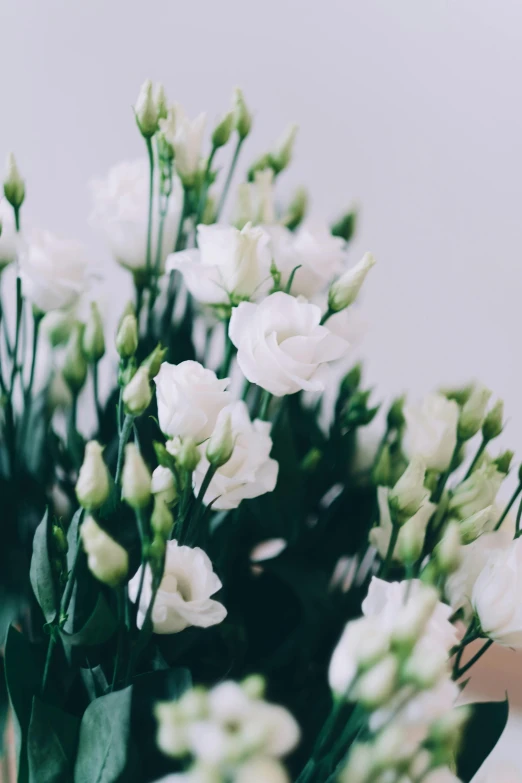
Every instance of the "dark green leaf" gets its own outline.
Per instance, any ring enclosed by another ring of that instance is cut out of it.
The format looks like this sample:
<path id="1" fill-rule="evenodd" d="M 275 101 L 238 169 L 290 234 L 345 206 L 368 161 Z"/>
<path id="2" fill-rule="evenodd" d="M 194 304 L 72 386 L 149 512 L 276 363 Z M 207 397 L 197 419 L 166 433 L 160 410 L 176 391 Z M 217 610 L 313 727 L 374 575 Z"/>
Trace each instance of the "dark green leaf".
<path id="1" fill-rule="evenodd" d="M 5 676 L 5 670 L 3 658 L 0 655 L 0 758 L 3 754 L 3 745 L 6 729 L 9 704 Z"/>
<path id="2" fill-rule="evenodd" d="M 46 704 L 34 697 L 32 711 L 28 734 L 28 749 L 29 779 L 30 783 L 69 783 L 73 772 L 80 721 L 77 717 L 66 713 L 55 707 Z"/>
<path id="3" fill-rule="evenodd" d="M 57 597 L 52 568 L 51 564 L 50 543 L 51 532 L 49 527 L 52 523 L 47 509 L 42 520 L 36 529 L 33 541 L 33 550 L 30 567 L 30 580 L 35 595 L 47 622 L 52 622 L 55 618 L 57 610 Z"/>
<path id="4" fill-rule="evenodd" d="M 68 571 L 72 569 L 75 557 L 76 550 L 79 543 L 78 536 L 79 538 L 79 528 L 83 513 L 83 509 L 79 508 L 75 513 L 72 519 L 67 532 L 67 540 L 68 544 L 67 561 Z"/>
<path id="5" fill-rule="evenodd" d="M 74 771 L 74 783 L 114 783 L 125 770 L 129 745 L 132 685 L 123 690 L 102 696 L 90 704 L 85 713 L 81 723 L 78 753 Z"/>
<path id="6" fill-rule="evenodd" d="M 504 701 L 478 703 L 474 705 L 472 715 L 465 727 L 459 752 L 457 758 L 457 776 L 465 783 L 469 783 L 497 743 L 506 725 L 509 711 L 508 698 Z"/>
<path id="7" fill-rule="evenodd" d="M 117 627 L 117 621 L 103 594 L 100 591 L 96 604 L 92 613 L 83 626 L 77 631 L 73 633 L 62 632 L 62 637 L 69 645 L 93 645 L 100 644 L 108 640 L 113 634 Z"/>
<path id="8" fill-rule="evenodd" d="M 80 675 L 89 697 L 91 701 L 105 694 L 108 690 L 108 683 L 103 670 L 101 666 L 99 665 L 92 668 L 80 668 Z"/>

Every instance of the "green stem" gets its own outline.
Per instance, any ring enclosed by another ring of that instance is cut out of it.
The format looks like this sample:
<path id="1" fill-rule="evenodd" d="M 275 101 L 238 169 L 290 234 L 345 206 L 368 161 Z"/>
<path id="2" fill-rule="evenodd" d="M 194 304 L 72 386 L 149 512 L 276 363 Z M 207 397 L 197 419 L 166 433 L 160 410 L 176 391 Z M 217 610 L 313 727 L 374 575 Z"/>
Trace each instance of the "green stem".
<path id="1" fill-rule="evenodd" d="M 518 509 L 516 518 L 515 537 L 516 538 L 520 537 L 521 533 L 521 529 L 522 507 L 522 501 L 521 501 Z"/>
<path id="2" fill-rule="evenodd" d="M 262 394 L 260 404 L 259 414 L 255 417 L 265 422 L 268 418 L 268 414 L 270 403 L 272 399 L 272 394 L 265 389 Z"/>
<path id="3" fill-rule="evenodd" d="M 479 460 L 483 453 L 487 445 L 488 441 L 487 439 L 483 438 L 475 456 L 465 476 L 464 480 L 468 479 L 472 473 Z"/>
<path id="4" fill-rule="evenodd" d="M 245 378 L 241 399 L 246 402 L 247 399 L 252 385 L 250 381 L 249 380 Z"/>
<path id="5" fill-rule="evenodd" d="M 204 211 L 206 203 L 209 183 L 212 163 L 217 150 L 217 148 L 213 145 L 208 159 L 206 168 L 201 188 L 201 192 L 198 204 L 195 221 L 196 228 L 201 221 Z"/>
<path id="6" fill-rule="evenodd" d="M 123 468 L 123 461 L 124 449 L 130 436 L 133 424 L 134 417 L 131 414 L 127 414 L 124 420 L 119 440 L 117 466 L 115 480 L 116 485 L 119 485 Z"/>
<path id="7" fill-rule="evenodd" d="M 243 138 L 239 138 L 235 149 L 224 187 L 217 207 L 215 221 L 219 223 L 219 218 L 224 207 L 237 164 L 242 145 L 244 140 Z"/>
<path id="8" fill-rule="evenodd" d="M 22 284 L 20 276 L 18 274 L 16 281 L 16 326 L 14 347 L 13 352 L 11 376 L 9 388 L 9 395 L 11 402 L 12 400 L 16 377 L 18 370 L 18 356 L 20 336 L 20 330 L 23 307 Z"/>
<path id="9" fill-rule="evenodd" d="M 463 667 L 458 669 L 454 675 L 454 679 L 460 679 L 483 655 L 491 646 L 493 643 L 493 639 L 488 639 L 485 643 L 480 649 Z"/>
<path id="10" fill-rule="evenodd" d="M 391 532 L 390 540 L 385 559 L 382 564 L 378 578 L 385 579 L 390 569 L 394 551 L 397 543 L 400 531 L 400 526 L 394 523 L 393 522 L 392 534 Z"/>
<path id="11" fill-rule="evenodd" d="M 189 541 L 193 532 L 197 530 L 197 525 L 201 514 L 201 510 L 203 506 L 203 499 L 217 470 L 216 466 L 210 464 L 208 468 L 195 501 L 190 518 L 186 537 Z"/>
<path id="12" fill-rule="evenodd" d="M 329 318 L 333 315 L 334 315 L 336 311 L 332 310 L 329 306 L 326 311 L 323 315 L 320 321 L 320 325 L 324 325 Z"/>
<path id="13" fill-rule="evenodd" d="M 25 396 L 26 398 L 26 405 L 30 398 L 33 387 L 35 374 L 39 332 L 41 322 L 43 317 L 42 313 L 33 311 L 33 331 L 32 352 L 32 356 L 30 374 Z"/>
<path id="14" fill-rule="evenodd" d="M 145 138 L 149 163 L 149 195 L 148 214 L 147 235 L 146 258 L 146 265 L 147 281 L 149 282 L 150 278 L 152 261 L 152 234 L 153 212 L 154 178 L 154 156 L 151 137 Z"/>
<path id="15" fill-rule="evenodd" d="M 98 362 L 96 361 L 92 363 L 93 393 L 94 401 L 98 425 L 98 432 L 102 431 L 101 430 L 101 425 L 103 412 L 99 400 L 99 389 L 98 366 Z"/>
<path id="16" fill-rule="evenodd" d="M 231 364 L 234 357 L 235 347 L 230 338 L 228 333 L 230 320 L 225 323 L 225 352 L 223 361 L 220 369 L 219 376 L 222 379 L 227 377 L 230 371 Z"/>
<path id="17" fill-rule="evenodd" d="M 507 505 L 501 515 L 495 527 L 495 530 L 499 530 L 501 526 L 519 495 L 522 491 L 522 482 L 520 482 L 514 492 Z"/>
<path id="18" fill-rule="evenodd" d="M 439 502 L 442 496 L 448 480 L 455 467 L 458 455 L 463 443 L 459 438 L 457 440 L 448 469 L 442 475 L 439 479 L 436 489 L 431 501 L 436 504 Z"/>
<path id="19" fill-rule="evenodd" d="M 56 643 L 55 633 L 55 628 L 56 627 L 52 626 L 49 638 L 44 669 L 41 686 L 41 695 L 44 696 L 47 685 L 50 669 L 54 647 Z"/>

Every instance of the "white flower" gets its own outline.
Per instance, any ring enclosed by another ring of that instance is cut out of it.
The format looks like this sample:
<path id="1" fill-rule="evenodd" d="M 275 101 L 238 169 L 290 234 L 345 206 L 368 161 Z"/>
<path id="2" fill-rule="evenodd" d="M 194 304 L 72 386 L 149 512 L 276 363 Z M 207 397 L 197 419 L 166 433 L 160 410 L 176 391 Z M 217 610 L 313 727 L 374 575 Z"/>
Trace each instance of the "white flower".
<path id="1" fill-rule="evenodd" d="M 269 457 L 272 446 L 270 434 L 271 424 L 258 420 L 251 422 L 246 404 L 241 400 L 221 410 L 217 420 L 216 431 L 220 426 L 221 418 L 229 416 L 234 440 L 234 447 L 230 459 L 217 470 L 202 501 L 207 505 L 213 501 L 212 508 L 221 510 L 236 508 L 243 499 L 252 498 L 273 490 L 276 484 L 278 471 L 278 463 Z M 193 475 L 194 488 L 197 495 L 210 465 L 202 445 L 201 450 L 202 457 Z"/>
<path id="2" fill-rule="evenodd" d="M 459 436 L 462 440 L 466 440 L 474 436 L 481 427 L 485 417 L 487 405 L 491 396 L 492 392 L 484 386 L 480 384 L 475 386 L 469 398 L 464 405 L 460 415 L 458 431 Z"/>
<path id="3" fill-rule="evenodd" d="M 362 604 L 363 615 L 370 617 L 377 617 L 384 627 L 393 632 L 399 614 L 409 603 L 418 600 L 420 594 L 426 590 L 426 586 L 417 579 L 391 583 L 373 576 L 367 595 Z M 453 610 L 447 605 L 438 600 L 431 614 L 423 633 L 423 638 L 427 637 L 433 644 L 443 646 L 448 652 L 457 640 L 456 630 L 449 620 Z M 404 603 L 407 595 L 409 600 Z"/>
<path id="4" fill-rule="evenodd" d="M 426 396 L 419 405 L 406 405 L 403 410 L 407 425 L 405 435 L 404 446 L 407 456 L 420 455 L 424 460 L 428 469 L 444 472 L 449 468 L 457 440 L 457 430 L 459 411 L 457 403 L 453 400 L 449 400 L 443 395 L 434 393 Z"/>
<path id="5" fill-rule="evenodd" d="M 340 696 L 346 696 L 361 665 L 366 665 L 374 663 L 387 653 L 390 645 L 390 631 L 373 618 L 364 617 L 347 623 L 330 661 L 328 675 L 329 685 L 333 692 Z"/>
<path id="6" fill-rule="evenodd" d="M 18 240 L 15 228 L 13 210 L 6 200 L 0 200 L 0 224 L 1 228 L 0 239 L 0 271 L 8 265 L 16 260 L 18 248 Z"/>
<path id="7" fill-rule="evenodd" d="M 461 547 L 460 552 L 461 561 L 458 569 L 447 580 L 445 588 L 448 598 L 454 611 L 460 608 L 464 608 L 468 617 L 472 612 L 471 600 L 474 584 L 485 565 L 490 555 L 497 550 L 504 551 L 509 545 L 513 538 L 512 534 L 504 529 L 483 534 L 471 543 Z"/>
<path id="8" fill-rule="evenodd" d="M 258 756 L 247 761 L 239 767 L 233 779 L 234 783 L 289 783 L 290 780 L 286 771 L 280 762 L 268 757 Z"/>
<path id="9" fill-rule="evenodd" d="M 249 223 L 240 231 L 234 227 L 216 224 L 208 226 L 198 225 L 198 248 L 173 254 L 167 261 L 167 271 L 176 269 L 180 271 L 191 294 L 199 301 L 206 304 L 229 303 L 232 297 L 243 298 L 251 298 L 267 290 L 272 282 L 270 274 L 271 254 L 268 246 L 269 236 L 260 228 L 253 228 Z"/>
<path id="10" fill-rule="evenodd" d="M 110 490 L 109 475 L 107 467 L 103 459 L 103 447 L 96 441 L 91 441 L 86 444 L 83 463 L 80 469 L 75 489 L 77 498 L 79 502 L 83 507 L 91 510 L 99 508 L 104 504 L 108 497 Z"/>
<path id="11" fill-rule="evenodd" d="M 160 465 L 155 468 L 152 474 L 151 487 L 152 494 L 159 495 L 166 504 L 170 504 L 176 499 L 177 493 L 173 473 L 169 468 Z"/>
<path id="12" fill-rule="evenodd" d="M 175 366 L 164 361 L 155 380 L 159 422 L 162 432 L 169 437 L 191 437 L 200 442 L 211 436 L 219 413 L 230 401 L 230 393 L 226 390 L 230 379 L 218 379 L 215 373 L 195 361 L 187 360 Z"/>
<path id="13" fill-rule="evenodd" d="M 281 286 L 284 290 L 293 270 L 299 265 L 301 267 L 295 272 L 290 293 L 296 296 L 301 295 L 309 299 L 324 291 L 333 278 L 342 272 L 346 262 L 345 240 L 333 236 L 325 223 L 317 221 L 306 221 L 295 233 L 282 226 L 269 226 L 265 228 L 270 235 L 275 265 L 281 274 Z"/>
<path id="14" fill-rule="evenodd" d="M 260 386 L 276 396 L 291 394 L 300 390 L 319 391 L 324 390 L 324 381 L 319 376 L 318 370 L 325 363 L 340 358 L 348 348 L 348 344 L 342 339 L 331 333 L 326 326 L 320 326 L 321 310 L 315 305 L 302 302 L 282 292 L 277 292 L 264 299 L 259 305 L 243 302 L 233 310 L 229 330 L 230 339 L 238 349 L 237 360 L 242 371 L 248 380 Z"/>
<path id="15" fill-rule="evenodd" d="M 406 469 L 393 488 L 390 492 L 389 497 L 390 504 L 393 510 L 402 517 L 402 521 L 417 513 L 420 507 L 429 498 L 429 492 L 424 486 L 426 467 L 423 458 L 417 455 L 413 456 Z"/>
<path id="16" fill-rule="evenodd" d="M 90 570 L 98 580 L 113 587 L 119 586 L 126 577 L 128 570 L 128 555 L 125 549 L 104 531 L 98 525 L 92 517 L 88 517 L 82 524 L 80 528 L 80 534 L 84 549 L 88 557 L 88 565 Z"/>
<path id="17" fill-rule="evenodd" d="M 189 626 L 208 627 L 222 622 L 227 613 L 225 606 L 209 597 L 221 589 L 221 582 L 213 570 L 211 561 L 203 550 L 197 547 L 180 546 L 175 539 L 167 542 L 164 574 L 152 610 L 153 631 L 158 634 L 178 633 Z M 142 627 L 152 596 L 152 574 L 148 564 L 145 573 L 143 589 L 137 619 L 138 626 Z M 137 601 L 142 565 L 129 583 L 129 596 L 132 601 Z"/>
<path id="18" fill-rule="evenodd" d="M 174 151 L 176 171 L 185 185 L 189 186 L 194 183 L 194 179 L 200 165 L 201 150 L 206 120 L 206 113 L 201 113 L 194 120 L 190 120 L 182 106 L 177 103 L 169 107 L 167 118 L 160 120 L 160 130 L 164 138 Z"/>
<path id="19" fill-rule="evenodd" d="M 328 308 L 334 312 L 337 312 L 351 305 L 356 299 L 370 269 L 375 265 L 376 261 L 372 253 L 366 252 L 362 258 L 358 263 L 348 270 L 337 280 L 331 285 L 328 296 Z"/>
<path id="20" fill-rule="evenodd" d="M 415 514 L 401 527 L 398 539 L 392 555 L 393 559 L 402 561 L 401 552 L 406 541 L 413 537 L 419 541 L 421 550 L 423 544 L 428 523 L 436 508 L 436 505 L 425 499 Z M 388 551 L 393 528 L 389 506 L 389 488 L 381 486 L 377 488 L 377 493 L 380 516 L 379 526 L 372 528 L 369 537 L 370 543 L 377 548 L 381 558 L 385 557 Z"/>
<path id="21" fill-rule="evenodd" d="M 265 169 L 256 171 L 254 177 L 254 188 L 253 186 L 254 195 L 257 206 L 256 214 L 257 222 L 265 225 L 269 225 L 275 222 L 274 191 L 273 181 L 275 176 L 271 168 Z"/>
<path id="22" fill-rule="evenodd" d="M 485 463 L 478 468 L 464 481 L 454 489 L 449 504 L 449 510 L 456 512 L 461 519 L 466 519 L 492 505 L 505 476 L 497 470 L 495 465 Z"/>
<path id="23" fill-rule="evenodd" d="M 21 272 L 24 293 L 38 310 L 42 312 L 67 308 L 75 304 L 86 287 L 88 262 L 82 246 L 76 242 L 59 238 L 49 232 L 34 233 L 21 259 Z"/>
<path id="24" fill-rule="evenodd" d="M 520 598 L 522 587 L 522 537 L 510 542 L 507 548 L 492 550 L 473 587 L 471 602 L 479 620 L 482 631 L 491 639 L 501 645 L 518 649 L 522 649 L 522 605 Z"/>
<path id="25" fill-rule="evenodd" d="M 141 271 L 146 269 L 149 193 L 149 164 L 146 158 L 128 162 L 123 162 L 111 168 L 105 180 L 96 180 L 91 183 L 91 192 L 93 200 L 93 210 L 90 221 L 103 232 L 113 256 L 118 263 L 132 271 Z M 162 271 L 166 257 L 173 249 L 177 234 L 181 208 L 181 190 L 179 181 L 174 179 L 164 225 L 162 246 L 160 254 L 160 267 Z M 159 209 L 156 196 L 153 208 L 154 219 L 152 228 L 151 269 L 155 269 L 158 246 L 159 221 L 156 219 Z"/>

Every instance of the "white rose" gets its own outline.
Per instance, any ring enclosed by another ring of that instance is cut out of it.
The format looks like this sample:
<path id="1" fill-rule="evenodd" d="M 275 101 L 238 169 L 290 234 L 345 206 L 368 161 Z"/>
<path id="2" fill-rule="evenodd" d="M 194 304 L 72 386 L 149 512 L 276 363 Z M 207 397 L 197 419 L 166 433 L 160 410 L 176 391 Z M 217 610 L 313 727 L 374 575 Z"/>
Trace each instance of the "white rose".
<path id="1" fill-rule="evenodd" d="M 436 505 L 425 499 L 415 514 L 401 527 L 396 545 L 392 554 L 393 559 L 401 561 L 401 552 L 407 540 L 417 539 L 421 548 L 424 541 L 426 530 L 430 519 L 436 509 Z M 369 537 L 370 543 L 377 548 L 381 558 L 385 558 L 388 551 L 393 528 L 389 506 L 389 488 L 381 486 L 377 488 L 377 493 L 380 516 L 379 526 L 372 528 Z"/>
<path id="2" fill-rule="evenodd" d="M 485 565 L 490 555 L 497 550 L 505 550 L 510 544 L 513 538 L 512 534 L 505 529 L 483 534 L 471 543 L 460 548 L 460 566 L 448 579 L 445 586 L 446 594 L 454 611 L 463 607 L 468 617 L 472 613 L 471 600 L 474 584 Z"/>
<path id="3" fill-rule="evenodd" d="M 178 633 L 189 626 L 208 627 L 222 622 L 227 614 L 225 606 L 209 597 L 221 589 L 221 582 L 213 570 L 211 561 L 204 551 L 197 547 L 180 546 L 175 539 L 167 542 L 164 574 L 154 602 L 152 613 L 153 631 L 158 634 Z M 150 568 L 147 564 L 137 620 L 138 627 L 142 627 L 152 596 L 152 574 Z M 129 583 L 129 596 L 132 601 L 136 602 L 141 576 L 141 566 Z"/>
<path id="4" fill-rule="evenodd" d="M 96 180 L 91 183 L 91 192 L 93 200 L 92 224 L 103 232 L 113 256 L 118 263 L 132 271 L 138 271 L 146 269 L 149 196 L 149 164 L 146 158 L 130 162 L 123 162 L 111 168 L 105 180 Z M 181 208 L 181 190 L 179 181 L 174 179 L 166 217 L 164 223 L 162 246 L 160 256 L 162 271 L 167 255 L 173 250 L 177 234 Z M 157 195 L 155 196 L 153 206 L 153 217 L 151 252 L 151 270 L 155 269 L 158 246 L 158 232 L 159 228 Z M 153 191 L 157 194 L 157 186 Z"/>
<path id="5" fill-rule="evenodd" d="M 190 186 L 193 182 L 200 165 L 201 150 L 206 120 L 206 114 L 202 113 L 193 120 L 189 119 L 183 107 L 177 103 L 169 107 L 167 118 L 160 120 L 160 130 L 164 138 L 174 151 L 175 163 L 176 170 L 185 185 Z"/>
<path id="6" fill-rule="evenodd" d="M 449 468 L 456 444 L 459 409 L 457 403 L 440 394 L 428 394 L 419 405 L 406 405 L 403 410 L 407 425 L 405 435 L 404 445 L 407 456 L 420 455 L 424 459 L 427 468 L 440 472 L 444 472 Z"/>
<path id="7" fill-rule="evenodd" d="M 16 260 L 18 252 L 18 239 L 15 227 L 13 210 L 6 200 L 2 199 L 0 202 L 0 223 L 1 227 L 0 240 L 0 272 L 8 265 Z"/>
<path id="8" fill-rule="evenodd" d="M 518 649 L 522 649 L 522 605 L 520 598 L 522 587 L 522 537 L 510 542 L 507 548 L 492 550 L 473 587 L 471 602 L 480 622 L 482 630 L 489 638 L 501 645 Z"/>
<path id="9" fill-rule="evenodd" d="M 268 246 L 269 236 L 260 228 L 253 228 L 249 223 L 240 231 L 232 226 L 216 225 L 198 225 L 198 248 L 173 254 L 167 261 L 167 271 L 176 269 L 180 271 L 191 294 L 199 301 L 206 304 L 230 303 L 231 297 L 251 298 L 270 287 L 272 280 L 270 273 L 271 253 Z"/>
<path id="10" fill-rule="evenodd" d="M 229 415 L 234 443 L 232 455 L 229 460 L 216 471 L 202 501 L 208 506 L 213 500 L 212 507 L 217 510 L 237 508 L 242 500 L 257 497 L 262 494 L 273 491 L 276 485 L 278 472 L 278 463 L 269 457 L 272 446 L 270 434 L 271 427 L 270 423 L 258 420 L 251 421 L 246 404 L 240 400 L 223 409 L 218 416 L 216 430 L 221 426 L 221 420 Z M 205 451 L 205 446 L 201 446 L 201 459 L 193 475 L 195 493 L 198 493 L 209 467 L 209 463 Z"/>
<path id="11" fill-rule="evenodd" d="M 467 519 L 476 513 L 492 505 L 506 475 L 499 472 L 494 464 L 485 463 L 478 468 L 464 481 L 453 490 L 449 505 L 449 511 L 455 511 L 462 520 Z"/>
<path id="12" fill-rule="evenodd" d="M 33 234 L 21 258 L 21 273 L 24 293 L 38 310 L 45 313 L 49 311 L 67 308 L 75 304 L 86 287 L 88 261 L 84 253 L 84 248 L 76 242 L 59 238 L 49 232 L 42 232 Z"/>
<path id="13" fill-rule="evenodd" d="M 155 378 L 159 425 L 163 433 L 170 437 L 191 437 L 200 442 L 210 437 L 214 429 L 219 412 L 230 402 L 230 392 L 226 390 L 230 379 L 218 379 L 215 373 L 195 361 L 188 360 L 176 365 L 164 362 Z"/>
<path id="14" fill-rule="evenodd" d="M 229 330 L 229 337 L 238 350 L 237 358 L 240 368 L 247 379 L 277 396 L 295 393 L 300 390 L 315 391 L 324 391 L 324 380 L 318 376 L 321 365 L 339 358 L 346 352 L 348 345 L 345 340 L 331 333 L 327 327 L 320 325 L 321 311 L 316 305 L 302 302 L 282 292 L 276 292 L 265 299 L 258 305 L 245 302 L 233 309 Z"/>
<path id="15" fill-rule="evenodd" d="M 294 296 L 301 295 L 309 299 L 325 290 L 333 278 L 342 273 L 346 263 L 345 241 L 333 236 L 325 223 L 317 221 L 307 221 L 295 233 L 282 226 L 271 226 L 267 227 L 271 240 L 275 265 L 281 274 L 281 285 L 284 289 L 294 268 L 300 265 L 294 276 L 291 291 Z"/>

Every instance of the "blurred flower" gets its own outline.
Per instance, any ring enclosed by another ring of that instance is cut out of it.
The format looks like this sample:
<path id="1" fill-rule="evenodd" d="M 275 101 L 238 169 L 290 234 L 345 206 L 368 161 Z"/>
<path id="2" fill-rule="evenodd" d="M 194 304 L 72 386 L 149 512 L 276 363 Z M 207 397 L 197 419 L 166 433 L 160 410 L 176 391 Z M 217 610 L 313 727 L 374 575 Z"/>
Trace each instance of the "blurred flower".
<path id="1" fill-rule="evenodd" d="M 174 151 L 176 171 L 186 187 L 192 186 L 200 165 L 201 150 L 206 120 L 206 113 L 201 113 L 193 120 L 189 119 L 184 109 L 180 104 L 176 103 L 169 107 L 167 118 L 160 120 L 160 130 L 163 137 Z"/>
<path id="2" fill-rule="evenodd" d="M 49 311 L 67 308 L 75 304 L 86 287 L 88 262 L 83 246 L 73 241 L 62 239 L 48 232 L 42 232 L 33 234 L 26 249 L 22 254 L 20 268 L 23 284 L 24 294 L 40 312 L 45 313 Z"/>
<path id="3" fill-rule="evenodd" d="M 108 498 L 110 490 L 109 472 L 103 458 L 103 447 L 96 441 L 91 441 L 86 444 L 84 460 L 79 472 L 78 479 L 76 485 L 76 495 L 80 505 L 90 511 L 100 508 Z"/>
<path id="4" fill-rule="evenodd" d="M 422 549 L 428 523 L 437 506 L 425 498 L 415 514 L 409 518 L 400 530 L 397 542 L 392 554 L 392 558 L 401 562 L 405 562 L 402 552 L 407 541 L 413 536 L 417 539 L 420 550 Z M 381 557 L 385 557 L 388 551 L 393 528 L 388 499 L 390 491 L 387 487 L 378 486 L 377 493 L 380 516 L 379 525 L 370 530 L 369 539 L 371 544 L 376 547 Z M 417 557 L 412 557 L 415 561 L 420 554 L 419 550 Z M 405 558 L 410 562 L 412 558 Z"/>
<path id="5" fill-rule="evenodd" d="M 128 555 L 125 549 L 104 531 L 99 526 L 92 517 L 88 517 L 82 524 L 80 528 L 80 534 L 84 549 L 88 557 L 88 565 L 90 570 L 98 580 L 115 588 L 125 580 L 128 570 Z"/>
<path id="6" fill-rule="evenodd" d="M 494 464 L 484 463 L 479 467 L 464 481 L 453 490 L 449 504 L 449 510 L 455 512 L 462 519 L 466 519 L 492 505 L 506 475 L 499 472 Z"/>
<path id="7" fill-rule="evenodd" d="M 419 405 L 404 405 L 404 414 L 406 421 L 406 430 L 403 444 L 407 456 L 419 455 L 424 459 L 427 469 L 443 472 L 449 468 L 457 440 L 457 430 L 459 411 L 457 403 L 440 394 L 433 393 L 426 396 Z"/>
<path id="8" fill-rule="evenodd" d="M 506 548 L 494 549 L 489 555 L 473 586 L 471 601 L 474 610 L 478 617 L 483 633 L 498 644 L 522 650 L 522 605 L 520 601 L 522 586 L 522 538 L 518 538 L 510 543 Z"/>
<path id="9" fill-rule="evenodd" d="M 8 265 L 16 260 L 18 252 L 18 245 L 19 243 L 15 228 L 13 210 L 6 200 L 0 200 L 0 272 Z"/>

